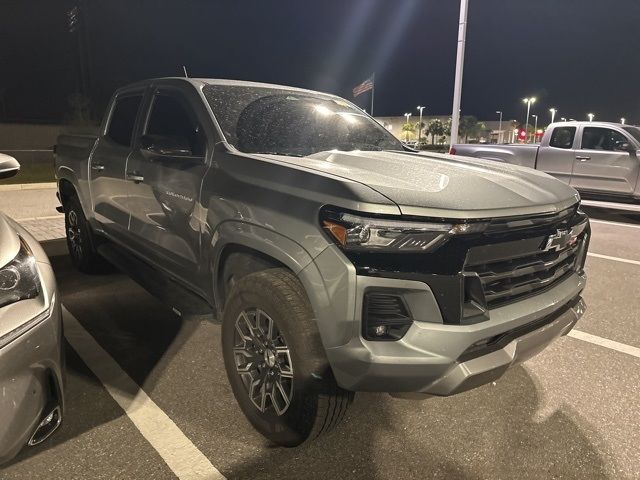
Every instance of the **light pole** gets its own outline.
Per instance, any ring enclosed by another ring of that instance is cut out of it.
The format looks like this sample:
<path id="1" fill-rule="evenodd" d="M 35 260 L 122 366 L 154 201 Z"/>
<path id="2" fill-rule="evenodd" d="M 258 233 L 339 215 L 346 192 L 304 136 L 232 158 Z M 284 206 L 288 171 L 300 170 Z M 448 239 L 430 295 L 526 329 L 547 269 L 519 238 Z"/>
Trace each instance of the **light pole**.
<path id="1" fill-rule="evenodd" d="M 564 122 L 568 121 L 567 120 L 566 117 L 561 117 L 561 121 Z"/>
<path id="2" fill-rule="evenodd" d="M 532 104 L 536 101 L 536 97 L 531 97 L 529 98 L 524 98 L 523 100 L 527 105 L 527 110 L 525 126 L 525 132 L 527 133 L 527 137 L 525 138 L 528 138 L 528 125 L 530 110 L 531 104 Z"/>
<path id="3" fill-rule="evenodd" d="M 452 117 L 450 141 L 451 147 L 458 142 L 458 134 L 460 117 L 461 101 L 461 95 L 466 37 L 468 0 L 460 0 L 460 9 L 458 37 L 456 65 L 452 113 Z"/>
<path id="4" fill-rule="evenodd" d="M 532 118 L 533 116 L 535 119 L 534 129 L 533 138 L 535 144 L 537 133 L 537 127 L 538 119 L 538 115 L 532 114 Z"/>
<path id="5" fill-rule="evenodd" d="M 406 118 L 406 124 L 408 125 L 410 120 L 409 120 L 412 114 L 410 113 L 405 113 L 404 115 Z M 409 132 L 408 128 L 406 131 L 406 142 L 408 142 Z"/>
<path id="6" fill-rule="evenodd" d="M 419 128 L 418 135 L 418 144 L 422 143 L 421 142 L 421 134 L 422 126 L 423 110 L 427 107 L 422 106 L 418 106 L 417 108 L 419 111 L 420 116 L 419 119 L 418 130 Z"/>
<path id="7" fill-rule="evenodd" d="M 624 125 L 626 121 L 627 120 L 623 117 L 622 116 L 620 120 L 621 124 L 622 124 Z"/>
<path id="8" fill-rule="evenodd" d="M 592 122 L 594 117 L 596 116 L 592 113 L 588 113 L 587 115 L 589 119 L 589 122 Z"/>
<path id="9" fill-rule="evenodd" d="M 501 111 L 496 111 L 496 114 L 499 114 L 499 120 L 498 139 L 498 144 L 503 143 L 501 142 L 502 138 L 502 122 L 503 112 Z"/>
<path id="10" fill-rule="evenodd" d="M 551 114 L 551 123 L 554 123 L 555 115 L 557 113 L 557 109 L 555 108 L 550 108 L 549 111 Z"/>

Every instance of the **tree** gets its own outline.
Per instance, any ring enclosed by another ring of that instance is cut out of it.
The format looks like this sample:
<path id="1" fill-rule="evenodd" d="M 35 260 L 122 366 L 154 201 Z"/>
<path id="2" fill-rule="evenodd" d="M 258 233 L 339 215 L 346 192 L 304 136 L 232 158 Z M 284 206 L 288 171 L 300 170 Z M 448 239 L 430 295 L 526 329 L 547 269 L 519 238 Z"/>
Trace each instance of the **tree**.
<path id="1" fill-rule="evenodd" d="M 434 119 L 429 122 L 427 129 L 427 134 L 431 136 L 431 144 L 433 145 L 435 142 L 435 137 L 443 135 L 445 132 L 445 126 L 440 119 Z"/>
<path id="2" fill-rule="evenodd" d="M 477 135 L 479 128 L 478 120 L 475 116 L 469 115 L 461 117 L 459 125 L 459 131 L 460 135 L 464 137 L 465 144 L 468 142 L 468 137 L 471 136 Z"/>
<path id="3" fill-rule="evenodd" d="M 402 130 L 404 132 L 406 132 L 406 141 L 410 140 L 409 139 L 409 135 L 410 133 L 413 134 L 416 126 L 408 122 L 403 125 Z"/>
<path id="4" fill-rule="evenodd" d="M 418 132 L 417 137 L 418 137 L 418 141 L 421 141 L 422 134 L 426 126 L 424 122 L 422 122 L 418 121 L 417 123 L 416 121 L 415 128 L 416 128 Z"/>

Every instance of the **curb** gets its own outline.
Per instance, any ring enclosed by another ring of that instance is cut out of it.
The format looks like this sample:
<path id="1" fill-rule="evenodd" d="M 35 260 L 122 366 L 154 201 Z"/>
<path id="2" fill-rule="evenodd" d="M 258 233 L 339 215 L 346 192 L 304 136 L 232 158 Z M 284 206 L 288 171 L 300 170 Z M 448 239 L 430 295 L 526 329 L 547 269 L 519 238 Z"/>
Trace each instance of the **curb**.
<path id="1" fill-rule="evenodd" d="M 57 182 L 47 182 L 45 183 L 38 183 L 20 184 L 16 184 L 0 185 L 0 191 L 9 191 L 26 190 L 49 189 L 53 189 L 57 187 Z"/>

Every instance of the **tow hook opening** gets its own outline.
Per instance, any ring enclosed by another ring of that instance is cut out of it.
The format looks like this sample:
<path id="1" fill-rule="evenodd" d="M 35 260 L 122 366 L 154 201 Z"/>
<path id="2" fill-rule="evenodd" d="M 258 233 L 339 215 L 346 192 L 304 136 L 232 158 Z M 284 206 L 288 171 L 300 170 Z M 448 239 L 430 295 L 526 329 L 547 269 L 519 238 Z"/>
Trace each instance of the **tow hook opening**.
<path id="1" fill-rule="evenodd" d="M 35 446 L 47 439 L 60 425 L 62 421 L 62 415 L 60 407 L 58 405 L 46 415 L 45 415 L 28 442 L 28 446 Z"/>

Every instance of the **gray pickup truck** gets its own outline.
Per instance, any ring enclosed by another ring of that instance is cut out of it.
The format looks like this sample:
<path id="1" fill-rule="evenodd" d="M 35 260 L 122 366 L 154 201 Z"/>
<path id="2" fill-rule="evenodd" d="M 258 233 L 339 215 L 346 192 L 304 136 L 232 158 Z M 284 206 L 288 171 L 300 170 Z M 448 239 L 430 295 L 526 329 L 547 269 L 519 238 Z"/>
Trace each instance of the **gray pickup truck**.
<path id="1" fill-rule="evenodd" d="M 97 137 L 61 136 L 56 147 L 55 167 L 72 260 L 81 271 L 92 272 L 117 248 L 207 304 L 222 322 L 222 355 L 232 390 L 244 414 L 259 432 L 280 445 L 295 446 L 332 428 L 341 420 L 356 391 L 450 395 L 499 379 L 507 368 L 532 356 L 572 328 L 583 312 L 584 264 L 591 229 L 574 189 L 547 175 L 530 169 L 452 156 L 411 152 L 366 113 L 337 96 L 294 88 L 237 81 L 174 78 L 149 80 L 116 91 Z"/>
<path id="2" fill-rule="evenodd" d="M 569 184 L 577 190 L 586 198 L 599 198 L 616 201 L 640 202 L 640 128 L 633 126 L 613 123 L 584 121 L 555 123 L 548 126 L 539 145 L 494 145 L 466 144 L 454 145 L 450 153 L 460 155 L 486 159 L 534 168 L 547 173 Z"/>

